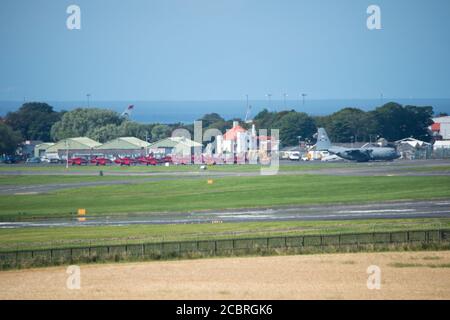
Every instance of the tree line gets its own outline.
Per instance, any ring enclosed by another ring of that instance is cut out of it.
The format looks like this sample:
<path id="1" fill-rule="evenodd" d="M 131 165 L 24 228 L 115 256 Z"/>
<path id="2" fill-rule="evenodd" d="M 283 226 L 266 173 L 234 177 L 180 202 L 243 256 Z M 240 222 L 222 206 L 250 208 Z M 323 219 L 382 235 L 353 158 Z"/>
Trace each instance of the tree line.
<path id="1" fill-rule="evenodd" d="M 318 127 L 324 127 L 334 142 L 373 141 L 380 137 L 393 141 L 408 137 L 412 137 L 429 142 L 432 138 L 427 128 L 432 124 L 433 107 L 403 106 L 393 101 L 371 111 L 365 111 L 355 108 L 345 108 L 328 116 L 313 116 L 293 110 L 289 110 L 277 112 L 264 109 L 254 117 L 253 122 L 258 129 L 279 129 L 282 146 L 290 146 L 297 145 L 300 140 L 313 140 Z M 152 142 L 168 137 L 174 129 L 183 128 L 189 130 L 193 136 L 194 124 L 184 124 L 180 123 L 168 124 L 155 123 L 145 124 L 135 122 L 123 117 L 117 112 L 105 109 L 89 108 L 78 108 L 71 111 L 56 112 L 51 105 L 44 103 L 32 102 L 23 104 L 17 111 L 8 113 L 4 119 L 0 119 L 0 154 L 5 154 L 13 153 L 19 143 L 24 140 L 56 141 L 72 137 L 86 136 L 102 143 L 121 136 L 132 136 Z M 205 114 L 202 118 L 204 130 L 214 128 L 224 132 L 231 127 L 234 120 L 240 121 L 242 126 L 248 128 L 249 124 L 243 123 L 241 119 L 234 119 L 226 120 L 216 113 Z"/>

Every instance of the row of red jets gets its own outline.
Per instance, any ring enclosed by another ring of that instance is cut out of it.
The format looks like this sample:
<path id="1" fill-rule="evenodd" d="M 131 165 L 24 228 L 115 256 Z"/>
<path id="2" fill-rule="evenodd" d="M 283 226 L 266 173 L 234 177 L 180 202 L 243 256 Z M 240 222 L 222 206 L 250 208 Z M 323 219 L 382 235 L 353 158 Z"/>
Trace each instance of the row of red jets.
<path id="1" fill-rule="evenodd" d="M 121 158 L 119 157 L 114 160 L 114 163 L 118 164 L 122 166 L 129 166 L 139 164 L 151 165 L 155 165 L 165 163 L 172 163 L 172 160 L 170 156 L 167 156 L 160 159 L 157 159 L 151 156 L 142 156 L 138 158 L 133 158 L 127 157 Z M 113 161 L 107 158 L 99 157 L 90 160 L 91 164 L 95 164 L 97 166 L 105 166 L 113 163 Z M 69 165 L 88 165 L 89 163 L 87 159 L 79 157 L 75 157 L 68 160 Z"/>

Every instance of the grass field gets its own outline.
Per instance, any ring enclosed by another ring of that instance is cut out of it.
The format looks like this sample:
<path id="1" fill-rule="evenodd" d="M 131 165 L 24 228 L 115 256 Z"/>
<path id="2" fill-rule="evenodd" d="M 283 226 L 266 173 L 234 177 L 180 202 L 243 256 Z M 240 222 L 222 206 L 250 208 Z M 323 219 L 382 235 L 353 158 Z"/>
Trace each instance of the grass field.
<path id="1" fill-rule="evenodd" d="M 450 219 L 415 219 L 387 220 L 381 219 L 379 220 L 332 221 L 307 222 L 303 221 L 227 223 L 219 224 L 155 225 L 112 226 L 98 227 L 72 227 L 48 228 L 0 229 L 0 251 L 22 249 L 37 249 L 115 244 L 191 240 L 196 240 L 277 236 L 317 234 L 372 232 L 383 231 L 381 232 L 408 230 L 425 230 L 450 228 Z"/>
<path id="2" fill-rule="evenodd" d="M 207 184 L 206 179 L 188 179 L 147 182 L 139 184 L 86 187 L 75 189 L 66 189 L 47 194 L 25 195 L 0 195 L 0 220 L 23 219 L 39 217 L 68 217 L 79 208 L 85 208 L 93 215 L 163 212 L 183 212 L 195 210 L 268 207 L 274 206 L 289 205 L 336 203 L 350 203 L 376 201 L 445 198 L 450 197 L 450 176 L 421 177 L 401 176 L 390 177 L 386 176 L 367 177 L 353 176 L 300 175 L 302 176 L 265 176 L 216 178 L 213 184 Z"/>
<path id="3" fill-rule="evenodd" d="M 13 270 L 0 273 L 1 290 L 0 299 L 164 299 L 172 300 L 183 299 L 207 300 L 211 299 L 224 300 L 319 299 L 362 299 L 371 300 L 390 299 L 394 300 L 415 299 L 421 300 L 450 299 L 450 251 L 428 251 L 418 252 L 350 253 L 236 258 L 217 258 L 196 260 L 144 262 L 86 265 L 81 266 L 81 290 L 67 290 L 67 266 L 25 270 Z M 374 264 L 381 268 L 381 290 L 368 290 L 367 284 L 368 280 L 367 267 Z M 430 257 L 437 260 L 433 263 L 427 262 Z"/>
<path id="4" fill-rule="evenodd" d="M 66 176 L 60 175 L 0 175 L 0 185 L 35 185 L 75 183 L 84 182 L 112 181 L 134 180 L 134 179 L 138 180 L 147 179 L 150 177 L 146 176 L 105 176 L 101 177 L 97 176 L 75 175 L 70 175 Z M 158 177 L 162 177 L 160 174 Z"/>

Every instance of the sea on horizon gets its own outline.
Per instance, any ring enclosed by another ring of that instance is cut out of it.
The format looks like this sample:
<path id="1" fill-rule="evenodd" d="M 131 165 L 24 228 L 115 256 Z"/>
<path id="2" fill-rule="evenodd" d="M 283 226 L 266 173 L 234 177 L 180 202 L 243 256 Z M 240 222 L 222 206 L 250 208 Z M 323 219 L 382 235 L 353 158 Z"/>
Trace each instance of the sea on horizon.
<path id="1" fill-rule="evenodd" d="M 131 120 L 142 123 L 191 123 L 208 113 L 217 113 L 227 120 L 235 118 L 245 118 L 247 108 L 245 100 L 181 101 L 94 101 L 89 102 L 90 107 L 110 109 L 122 113 L 128 105 L 134 105 L 134 110 L 131 116 Z M 254 117 L 257 113 L 266 108 L 270 111 L 294 110 L 307 113 L 311 115 L 327 115 L 346 107 L 358 108 L 366 111 L 371 110 L 385 103 L 392 101 L 405 105 L 426 106 L 432 106 L 436 114 L 441 112 L 450 113 L 450 99 L 385 99 L 344 99 L 312 100 L 306 99 L 304 103 L 300 100 L 287 100 L 285 104 L 284 100 L 274 100 L 270 102 L 266 100 L 248 100 L 251 107 L 250 119 Z M 79 107 L 88 107 L 87 101 L 43 101 L 54 107 L 55 111 L 67 110 L 69 111 Z M 0 101 L 0 116 L 5 116 L 8 112 L 17 110 L 24 102 L 20 101 Z"/>

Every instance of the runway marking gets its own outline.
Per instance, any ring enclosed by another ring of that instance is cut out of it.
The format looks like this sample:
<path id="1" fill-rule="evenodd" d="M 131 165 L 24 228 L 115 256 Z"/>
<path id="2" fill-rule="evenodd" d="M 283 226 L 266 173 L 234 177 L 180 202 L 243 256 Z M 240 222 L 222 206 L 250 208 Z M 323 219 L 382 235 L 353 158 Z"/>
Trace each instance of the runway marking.
<path id="1" fill-rule="evenodd" d="M 391 213 L 404 212 L 413 212 L 417 210 L 415 209 L 383 209 L 381 210 L 343 210 L 335 212 L 337 213 L 388 213 L 393 212 Z"/>
<path id="2" fill-rule="evenodd" d="M 17 193 L 14 193 L 14 195 L 35 195 L 39 193 L 37 192 L 21 192 Z"/>

